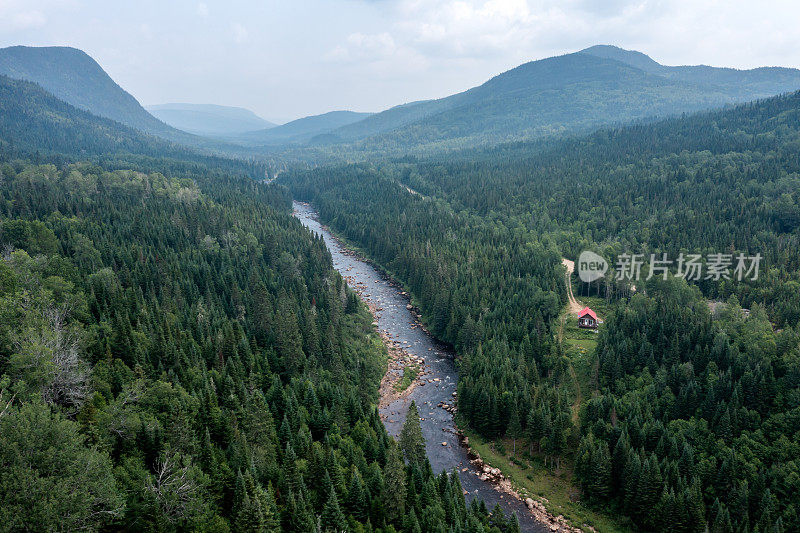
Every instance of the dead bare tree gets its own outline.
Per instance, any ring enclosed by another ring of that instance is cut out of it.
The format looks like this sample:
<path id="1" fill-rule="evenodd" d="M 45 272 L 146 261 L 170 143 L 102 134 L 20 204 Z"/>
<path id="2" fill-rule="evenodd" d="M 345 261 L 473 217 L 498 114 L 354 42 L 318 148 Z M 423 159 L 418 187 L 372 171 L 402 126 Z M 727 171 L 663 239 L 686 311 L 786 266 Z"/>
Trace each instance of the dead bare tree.
<path id="1" fill-rule="evenodd" d="M 124 388 L 113 402 L 109 406 L 107 410 L 109 420 L 107 429 L 122 438 L 130 436 L 129 424 L 128 424 L 131 413 L 128 407 L 138 402 L 142 395 L 145 387 L 142 379 L 139 379 Z"/>
<path id="2" fill-rule="evenodd" d="M 157 460 L 155 475 L 147 482 L 147 489 L 155 498 L 164 514 L 171 523 L 175 523 L 189 516 L 194 511 L 198 501 L 198 485 L 191 476 L 190 467 L 179 465 L 179 455 L 170 456 L 166 454 L 161 458 Z"/>
<path id="3" fill-rule="evenodd" d="M 48 305 L 39 311 L 39 320 L 35 320 L 17 335 L 14 344 L 18 352 L 25 355 L 18 370 L 31 372 L 43 376 L 39 381 L 43 400 L 47 403 L 70 407 L 77 410 L 83 403 L 90 392 L 88 367 L 80 356 L 80 340 L 76 332 L 66 324 L 67 308 Z"/>
<path id="4" fill-rule="evenodd" d="M 5 390 L 0 390 L 0 418 L 6 415 L 12 405 L 16 395 L 12 395 L 7 401 L 4 397 L 6 392 Z"/>

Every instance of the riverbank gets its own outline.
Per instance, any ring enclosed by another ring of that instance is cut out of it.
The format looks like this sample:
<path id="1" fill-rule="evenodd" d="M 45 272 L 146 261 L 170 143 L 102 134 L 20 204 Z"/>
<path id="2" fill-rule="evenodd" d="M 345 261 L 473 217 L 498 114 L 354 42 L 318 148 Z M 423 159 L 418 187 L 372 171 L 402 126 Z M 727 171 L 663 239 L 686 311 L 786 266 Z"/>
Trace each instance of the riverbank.
<path id="1" fill-rule="evenodd" d="M 379 389 L 379 408 L 386 408 L 394 402 L 407 398 L 422 381 L 426 374 L 424 361 L 410 354 L 400 346 L 399 341 L 392 339 L 388 332 L 379 332 L 380 337 L 387 349 L 388 355 L 388 361 L 387 370 L 382 379 Z M 375 313 L 375 306 L 370 306 L 370 310 L 376 319 L 376 326 L 378 317 Z"/>
<path id="2" fill-rule="evenodd" d="M 413 302 L 402 286 L 388 278 L 385 272 L 345 246 L 346 241 L 337 239 L 332 233 L 321 225 L 311 206 L 295 203 L 295 216 L 310 229 L 322 237 L 331 254 L 334 266 L 352 288 L 357 291 L 373 312 L 373 323 L 394 359 L 386 366 L 393 366 L 393 361 L 400 361 L 404 366 L 402 373 L 397 367 L 386 371 L 397 375 L 386 378 L 385 394 L 378 410 L 389 436 L 398 437 L 404 423 L 410 401 L 414 401 L 418 407 L 427 456 L 435 472 L 447 471 L 458 474 L 467 500 L 481 499 L 490 510 L 498 504 L 506 515 L 517 514 L 521 532 L 545 533 L 551 529 L 532 514 L 523 502 L 498 489 L 493 483 L 480 477 L 482 473 L 470 460 L 467 449 L 461 446 L 453 415 L 458 375 L 453 352 L 449 347 L 436 341 L 422 325 L 418 310 L 413 307 Z M 396 387 L 398 376 L 405 372 L 406 362 L 418 370 L 414 380 L 403 391 L 404 383 Z"/>
<path id="3" fill-rule="evenodd" d="M 548 509 L 550 502 L 547 498 L 533 494 L 514 483 L 501 470 L 487 462 L 478 450 L 471 448 L 469 438 L 456 426 L 456 433 L 459 439 L 459 443 L 465 450 L 474 469 L 471 474 L 477 476 L 480 480 L 492 484 L 495 490 L 524 504 L 532 517 L 553 532 L 576 533 L 597 531 L 591 525 L 585 524 L 577 528 L 561 514 L 555 514 Z M 404 343 L 394 338 L 392 333 L 386 330 L 379 330 L 379 335 L 388 351 L 388 366 L 380 386 L 379 405 L 382 410 L 395 403 L 410 397 L 415 388 L 426 383 L 436 383 L 439 378 L 427 379 L 424 359 L 413 356 L 404 349 Z M 345 273 L 344 278 L 363 300 L 370 296 L 366 284 Z M 421 314 L 409 303 L 405 307 L 415 318 L 416 322 L 410 327 L 414 329 L 418 328 L 430 335 L 421 321 Z M 455 392 L 451 401 L 438 403 L 437 407 L 455 415 L 457 411 L 457 398 Z M 383 308 L 367 301 L 367 305 L 374 318 L 374 325 L 378 326 Z M 409 297 L 400 284 L 386 275 L 385 271 L 381 270 L 381 274 L 389 284 L 397 288 L 401 297 Z M 404 374 L 413 367 L 418 369 L 414 377 L 406 387 L 399 388 Z M 360 253 L 350 250 L 351 256 L 363 261 Z M 381 418 L 385 421 L 393 422 L 386 413 L 381 413 Z M 468 468 L 462 466 L 462 472 L 469 472 Z M 327 227 L 322 226 L 325 230 L 330 231 Z"/>
<path id="4" fill-rule="evenodd" d="M 629 525 L 583 504 L 579 497 L 579 492 L 572 481 L 571 465 L 565 461 L 560 469 L 554 470 L 545 467 L 540 458 L 536 456 L 531 457 L 523 448 L 523 442 L 517 441 L 517 457 L 513 456 L 504 450 L 498 450 L 498 443 L 487 441 L 467 430 L 465 434 L 470 452 L 476 459 L 480 459 L 481 468 L 487 471 L 488 477 L 496 482 L 499 490 L 506 490 L 526 503 L 538 520 L 550 524 L 551 531 L 594 531 L 614 533 L 628 533 L 632 531 Z M 503 448 L 511 450 L 511 441 L 503 443 Z"/>
<path id="5" fill-rule="evenodd" d="M 466 447 L 471 458 L 470 462 L 480 469 L 480 478 L 494 484 L 498 490 L 524 503 L 535 518 L 539 521 L 547 525 L 551 532 L 581 533 L 586 531 L 595 532 L 595 527 L 584 523 L 580 528 L 575 526 L 561 514 L 556 515 L 548 510 L 549 500 L 543 496 L 533 494 L 520 487 L 504 474 L 503 469 L 494 466 L 487 461 L 486 457 L 482 456 L 480 452 L 470 446 L 469 436 L 463 434 L 462 445 Z M 478 441 L 477 437 L 473 435 L 473 442 Z M 491 455 L 486 452 L 484 448 L 484 455 Z"/>

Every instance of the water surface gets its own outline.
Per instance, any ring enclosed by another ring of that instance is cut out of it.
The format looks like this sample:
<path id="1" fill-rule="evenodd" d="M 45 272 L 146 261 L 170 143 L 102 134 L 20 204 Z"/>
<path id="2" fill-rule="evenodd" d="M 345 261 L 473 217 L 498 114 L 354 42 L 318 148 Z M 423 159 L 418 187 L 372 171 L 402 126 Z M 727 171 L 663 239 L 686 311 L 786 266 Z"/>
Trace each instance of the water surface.
<path id="1" fill-rule="evenodd" d="M 544 532 L 550 530 L 545 525 L 535 520 L 522 502 L 497 490 L 493 484 L 479 479 L 476 467 L 469 462 L 466 449 L 460 446 L 452 415 L 438 406 L 441 402 L 451 403 L 456 390 L 457 374 L 452 353 L 419 327 L 416 318 L 407 307 L 409 301 L 396 286 L 386 279 L 370 264 L 356 257 L 348 250 L 326 229 L 321 226 L 313 207 L 294 201 L 294 215 L 308 228 L 322 236 L 332 256 L 334 268 L 347 279 L 352 288 L 359 290 L 363 299 L 381 310 L 377 312 L 378 329 L 397 341 L 410 354 L 424 359 L 427 374 L 422 377 L 423 386 L 418 385 L 407 398 L 398 400 L 380 410 L 387 431 L 396 438 L 400 434 L 409 402 L 413 399 L 418 406 L 428 457 L 435 472 L 457 470 L 468 501 L 476 497 L 483 499 L 490 510 L 499 502 L 506 514 L 516 512 L 522 532 Z"/>

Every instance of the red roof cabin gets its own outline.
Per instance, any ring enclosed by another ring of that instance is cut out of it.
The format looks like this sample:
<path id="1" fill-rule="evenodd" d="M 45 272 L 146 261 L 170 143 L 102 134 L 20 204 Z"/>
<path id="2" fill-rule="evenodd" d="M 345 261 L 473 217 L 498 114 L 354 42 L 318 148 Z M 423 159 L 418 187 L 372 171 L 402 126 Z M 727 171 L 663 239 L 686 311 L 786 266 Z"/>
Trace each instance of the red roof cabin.
<path id="1" fill-rule="evenodd" d="M 596 329 L 598 326 L 598 320 L 597 316 L 594 311 L 589 308 L 590 307 L 586 307 L 579 312 L 578 313 L 578 326 L 581 328 L 587 328 Z"/>

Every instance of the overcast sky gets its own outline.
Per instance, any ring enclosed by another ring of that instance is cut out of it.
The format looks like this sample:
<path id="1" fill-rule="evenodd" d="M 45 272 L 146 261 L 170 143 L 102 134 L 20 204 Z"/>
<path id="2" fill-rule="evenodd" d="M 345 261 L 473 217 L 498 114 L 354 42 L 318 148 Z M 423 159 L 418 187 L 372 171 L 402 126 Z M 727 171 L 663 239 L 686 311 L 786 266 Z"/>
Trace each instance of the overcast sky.
<path id="1" fill-rule="evenodd" d="M 664 64 L 706 64 L 744 68 L 767 65 L 800 67 L 800 2 L 796 0 L 767 1 L 663 0 L 283 0 L 194 0 L 0 0 L 0 45 L 67 45 L 81 48 L 97 60 L 116 81 L 145 105 L 170 102 L 211 103 L 247 107 L 267 119 L 281 121 L 336 109 L 373 111 L 409 101 L 443 96 L 469 88 L 526 61 L 574 51 L 595 44 L 613 44 L 642 51 Z"/>

